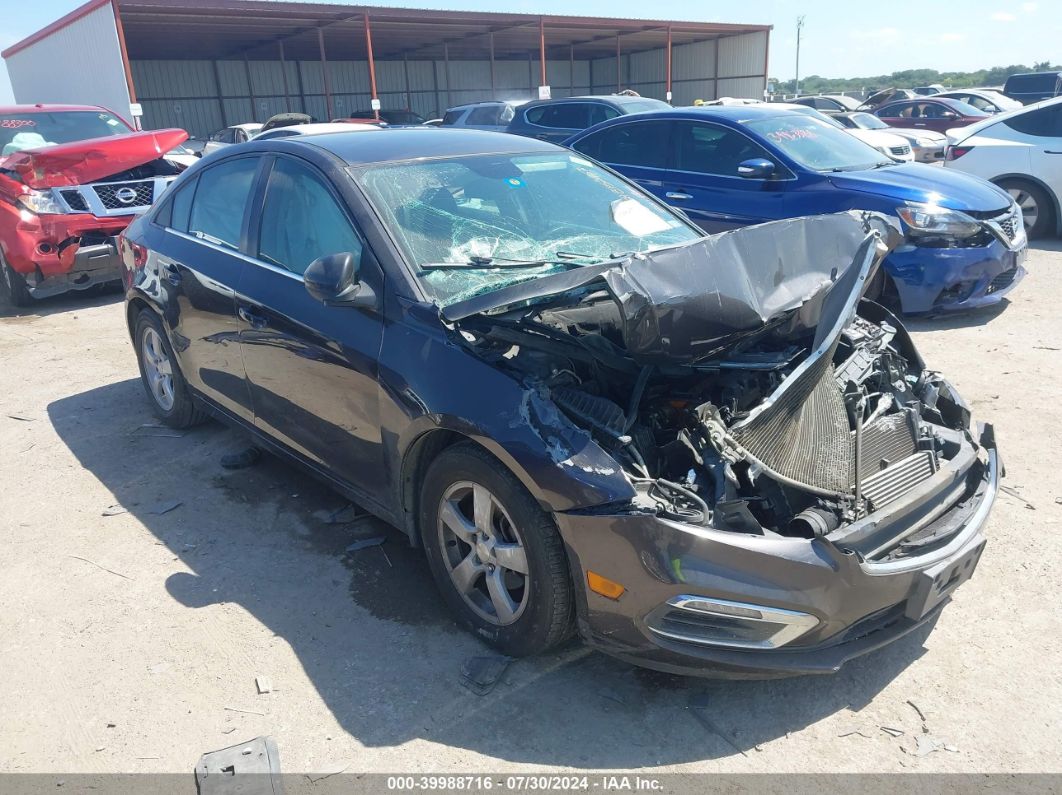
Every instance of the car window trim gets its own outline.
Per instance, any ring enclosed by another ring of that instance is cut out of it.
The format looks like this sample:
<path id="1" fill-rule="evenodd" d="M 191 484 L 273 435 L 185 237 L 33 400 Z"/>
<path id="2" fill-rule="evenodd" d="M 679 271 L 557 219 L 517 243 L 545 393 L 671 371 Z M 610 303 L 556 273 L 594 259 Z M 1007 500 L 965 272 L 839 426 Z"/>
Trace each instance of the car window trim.
<path id="1" fill-rule="evenodd" d="M 677 158 L 677 148 L 678 137 L 674 128 L 670 136 L 667 171 L 671 173 L 696 175 L 739 180 L 744 183 L 776 183 L 794 181 L 798 179 L 796 172 L 776 153 L 741 129 L 698 119 L 680 118 L 672 120 L 675 128 L 682 122 L 711 126 L 720 129 L 736 132 L 769 154 L 771 158 L 789 176 L 780 176 L 773 179 L 752 179 L 735 175 L 729 175 L 687 170 L 676 168 Z"/>
<path id="2" fill-rule="evenodd" d="M 573 148 L 579 154 L 592 159 L 597 163 L 609 166 L 636 168 L 652 171 L 666 172 L 669 168 L 671 156 L 673 132 L 675 125 L 673 119 L 665 118 L 633 118 L 628 121 L 618 122 L 595 132 L 590 136 L 581 137 L 575 144 L 581 143 L 589 138 L 606 134 L 616 128 L 645 123 L 664 123 L 667 127 L 667 140 L 664 153 L 664 165 L 660 167 L 633 164 L 613 163 L 591 156 L 580 150 Z M 622 115 L 614 118 L 620 119 Z"/>
<path id="3" fill-rule="evenodd" d="M 579 100 L 575 101 L 549 102 L 549 106 L 556 107 L 566 105 L 586 105 L 586 119 L 589 120 L 590 111 L 589 110 L 589 105 L 596 104 L 604 105 L 605 103 L 598 103 Z M 539 124 L 531 121 L 527 116 L 526 110 L 523 115 L 525 122 L 530 126 L 545 130 L 578 130 L 578 127 L 555 127 Z M 536 108 L 531 108 L 528 110 L 533 110 Z"/>

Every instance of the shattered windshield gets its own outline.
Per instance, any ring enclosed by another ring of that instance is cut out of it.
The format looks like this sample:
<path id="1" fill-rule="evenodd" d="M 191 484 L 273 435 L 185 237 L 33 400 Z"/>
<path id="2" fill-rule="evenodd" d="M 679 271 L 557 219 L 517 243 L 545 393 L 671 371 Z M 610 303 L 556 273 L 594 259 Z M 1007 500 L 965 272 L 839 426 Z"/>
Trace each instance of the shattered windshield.
<path id="1" fill-rule="evenodd" d="M 545 154 L 482 155 L 361 167 L 350 171 L 391 228 L 405 256 L 436 303 L 443 306 L 524 281 L 630 254 L 679 245 L 699 239 L 703 234 L 686 221 L 586 159 L 565 151 Z"/>
<path id="2" fill-rule="evenodd" d="M 20 151 L 96 138 L 130 133 L 129 127 L 114 115 L 105 111 L 70 111 L 66 112 L 40 112 L 0 115 L 0 155 L 6 156 Z"/>

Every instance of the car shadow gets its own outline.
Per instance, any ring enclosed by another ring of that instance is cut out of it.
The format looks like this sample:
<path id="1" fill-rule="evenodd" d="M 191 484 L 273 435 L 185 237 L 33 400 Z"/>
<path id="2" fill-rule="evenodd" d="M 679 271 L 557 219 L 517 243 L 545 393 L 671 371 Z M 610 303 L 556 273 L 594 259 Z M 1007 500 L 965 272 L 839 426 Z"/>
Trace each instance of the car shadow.
<path id="1" fill-rule="evenodd" d="M 1007 310 L 1011 302 L 1006 298 L 1002 298 L 999 302 L 983 308 L 949 312 L 931 315 L 922 315 L 904 316 L 903 321 L 906 328 L 910 331 L 920 332 L 925 331 L 950 330 L 988 324 Z"/>
<path id="2" fill-rule="evenodd" d="M 291 647 L 321 698 L 344 729 L 366 747 L 389 747 L 421 739 L 513 762 L 558 765 L 581 769 L 623 769 L 674 764 L 746 754 L 758 745 L 802 729 L 842 710 L 857 713 L 922 653 L 928 625 L 884 649 L 848 664 L 838 675 L 767 681 L 709 681 L 646 671 L 586 649 L 575 639 L 553 653 L 513 662 L 494 691 L 478 697 L 458 682 L 462 665 L 472 655 L 489 653 L 486 646 L 455 626 L 434 587 L 421 552 L 410 547 L 402 534 L 371 518 L 348 522 L 350 510 L 340 496 L 288 464 L 269 456 L 252 468 L 231 472 L 221 469 L 218 457 L 240 445 L 240 435 L 213 422 L 182 433 L 159 427 L 151 414 L 138 380 L 130 379 L 66 397 L 47 407 L 53 428 L 83 466 L 190 571 L 157 575 L 157 586 L 191 611 L 226 602 L 241 606 Z M 381 536 L 385 543 L 347 552 L 353 542 Z"/>
<path id="3" fill-rule="evenodd" d="M 121 288 L 108 285 L 102 288 L 98 287 L 83 291 L 73 291 L 42 299 L 34 299 L 30 305 L 25 307 L 14 307 L 0 296 L 0 318 L 15 318 L 30 320 L 59 313 L 75 311 L 119 303 L 123 295 Z"/>

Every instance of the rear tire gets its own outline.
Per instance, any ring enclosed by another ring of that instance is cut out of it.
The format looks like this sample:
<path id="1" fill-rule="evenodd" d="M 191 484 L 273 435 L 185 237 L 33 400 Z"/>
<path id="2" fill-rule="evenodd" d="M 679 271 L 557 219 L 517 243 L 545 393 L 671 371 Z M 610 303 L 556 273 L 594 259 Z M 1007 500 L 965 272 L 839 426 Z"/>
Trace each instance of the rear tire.
<path id="1" fill-rule="evenodd" d="M 145 309 L 138 314 L 134 327 L 134 340 L 142 383 L 154 413 L 163 423 L 172 428 L 183 429 L 200 424 L 209 418 L 208 414 L 196 405 L 176 362 L 176 358 L 167 338 L 161 322 L 152 311 Z"/>
<path id="2" fill-rule="evenodd" d="M 11 267 L 0 253 L 0 290 L 8 302 L 15 307 L 25 307 L 31 305 L 34 300 L 28 290 L 24 277 L 15 271 Z"/>
<path id="3" fill-rule="evenodd" d="M 430 568 L 440 591 L 460 624 L 508 656 L 525 656 L 541 653 L 560 643 L 574 632 L 574 597 L 563 543 L 554 522 L 510 471 L 483 449 L 468 441 L 446 449 L 430 465 L 421 488 L 419 527 Z"/>
<path id="4" fill-rule="evenodd" d="M 1054 209 L 1049 195 L 1044 189 L 1034 183 L 1019 179 L 1008 179 L 998 182 L 999 186 L 1008 192 L 1021 208 L 1027 236 L 1031 239 L 1039 238 L 1048 234 L 1054 222 Z"/>

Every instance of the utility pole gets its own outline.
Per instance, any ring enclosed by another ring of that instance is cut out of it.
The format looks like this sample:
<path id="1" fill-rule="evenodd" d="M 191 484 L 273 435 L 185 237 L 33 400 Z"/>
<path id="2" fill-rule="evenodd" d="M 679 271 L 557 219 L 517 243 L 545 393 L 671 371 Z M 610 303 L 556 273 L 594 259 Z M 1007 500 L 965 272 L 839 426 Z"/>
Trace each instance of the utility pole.
<path id="1" fill-rule="evenodd" d="M 795 77 L 795 86 L 794 88 L 796 96 L 799 97 L 800 91 L 800 56 L 801 34 L 804 24 L 805 16 L 801 15 L 797 19 L 796 54 Z"/>

